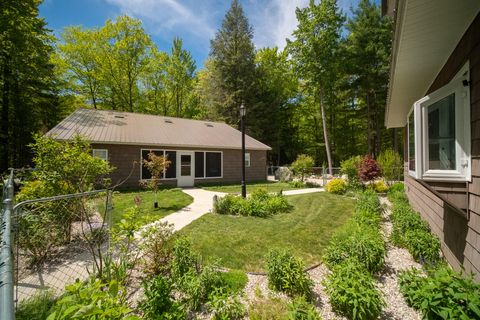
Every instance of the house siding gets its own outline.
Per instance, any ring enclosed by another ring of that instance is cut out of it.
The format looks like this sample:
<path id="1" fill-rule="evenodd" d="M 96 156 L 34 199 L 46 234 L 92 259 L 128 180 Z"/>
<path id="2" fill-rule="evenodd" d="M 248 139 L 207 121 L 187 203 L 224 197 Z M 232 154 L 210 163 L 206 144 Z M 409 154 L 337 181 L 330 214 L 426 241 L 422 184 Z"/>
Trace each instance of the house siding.
<path id="1" fill-rule="evenodd" d="M 181 150 L 210 151 L 221 151 L 223 154 L 223 178 L 195 178 L 195 184 L 204 183 L 218 183 L 241 182 L 241 150 L 223 149 L 193 148 L 150 146 L 122 145 L 118 144 L 92 144 L 92 148 L 97 149 L 107 149 L 110 164 L 116 168 L 110 176 L 113 185 L 121 183 L 121 187 L 130 188 L 134 188 L 139 187 L 140 177 L 140 165 L 141 149 Z M 247 150 L 245 151 L 250 153 L 251 162 L 251 166 L 246 168 L 246 181 L 263 181 L 267 179 L 266 172 L 266 164 L 267 158 L 265 150 Z M 176 179 L 162 180 L 162 184 L 171 185 L 176 185 Z"/>
<path id="2" fill-rule="evenodd" d="M 466 272 L 476 273 L 475 279 L 480 282 L 480 31 L 480 13 L 474 20 L 463 36 L 455 49 L 434 81 L 426 94 L 430 93 L 440 88 L 449 82 L 468 60 L 470 67 L 471 134 L 472 140 L 471 148 L 472 164 L 472 181 L 468 183 L 428 183 L 428 188 L 408 175 L 406 170 L 405 179 L 406 191 L 411 204 L 429 224 L 432 230 L 442 240 L 442 250 L 447 261 L 456 269 L 461 269 L 462 264 Z M 468 210 L 468 214 L 463 213 Z"/>

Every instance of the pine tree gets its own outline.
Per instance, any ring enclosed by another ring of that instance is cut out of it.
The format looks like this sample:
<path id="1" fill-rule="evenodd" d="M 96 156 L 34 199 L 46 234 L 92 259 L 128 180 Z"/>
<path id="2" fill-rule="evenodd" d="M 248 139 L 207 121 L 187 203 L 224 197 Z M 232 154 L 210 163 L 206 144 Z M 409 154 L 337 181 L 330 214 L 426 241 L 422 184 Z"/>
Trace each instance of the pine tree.
<path id="1" fill-rule="evenodd" d="M 217 98 L 215 106 L 220 109 L 218 113 L 222 116 L 223 120 L 230 124 L 237 124 L 239 117 L 239 106 L 244 103 L 247 109 L 255 103 L 255 98 L 251 89 L 253 88 L 255 79 L 255 53 L 253 41 L 253 30 L 248 21 L 238 0 L 233 0 L 230 8 L 226 14 L 220 30 L 216 33 L 215 37 L 211 42 L 211 47 L 210 58 L 215 65 L 215 69 L 218 73 L 220 87 L 216 88 L 217 92 Z"/>

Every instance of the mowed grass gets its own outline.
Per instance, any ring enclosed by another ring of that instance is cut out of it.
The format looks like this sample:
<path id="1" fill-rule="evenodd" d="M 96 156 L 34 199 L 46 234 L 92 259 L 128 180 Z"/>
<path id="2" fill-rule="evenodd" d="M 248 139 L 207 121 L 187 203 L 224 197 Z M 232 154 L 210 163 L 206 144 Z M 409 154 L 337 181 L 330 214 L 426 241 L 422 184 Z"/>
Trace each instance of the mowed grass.
<path id="1" fill-rule="evenodd" d="M 206 260 L 221 259 L 221 264 L 227 268 L 240 269 L 247 271 L 264 271 L 266 253 L 273 248 L 286 248 L 294 255 L 302 259 L 309 266 L 320 262 L 323 251 L 335 231 L 347 221 L 354 211 L 355 200 L 346 197 L 334 195 L 323 192 L 286 197 L 295 209 L 288 213 L 284 213 L 268 218 L 244 217 L 208 214 L 190 224 L 180 231 L 180 234 L 190 238 L 193 246 Z"/>
<path id="2" fill-rule="evenodd" d="M 288 183 L 284 182 L 272 182 L 264 181 L 262 182 L 254 182 L 248 183 L 246 187 L 247 193 L 251 193 L 259 189 L 265 189 L 269 192 L 276 192 L 288 190 L 297 189 Z M 218 192 L 232 193 L 236 193 L 241 194 L 241 184 L 223 184 L 221 185 L 204 185 L 200 187 L 206 190 Z M 301 188 L 308 188 L 308 186 L 305 186 Z"/>
<path id="3" fill-rule="evenodd" d="M 180 189 L 175 188 L 171 189 L 160 190 L 157 192 L 158 208 L 154 210 L 154 201 L 155 197 L 152 191 L 119 192 L 115 192 L 113 196 L 113 202 L 112 221 L 114 225 L 121 220 L 124 213 L 128 208 L 135 206 L 135 197 L 140 198 L 140 214 L 136 216 L 138 220 L 141 224 L 146 224 L 157 220 L 167 215 L 179 210 L 193 202 L 193 198 L 185 193 Z"/>

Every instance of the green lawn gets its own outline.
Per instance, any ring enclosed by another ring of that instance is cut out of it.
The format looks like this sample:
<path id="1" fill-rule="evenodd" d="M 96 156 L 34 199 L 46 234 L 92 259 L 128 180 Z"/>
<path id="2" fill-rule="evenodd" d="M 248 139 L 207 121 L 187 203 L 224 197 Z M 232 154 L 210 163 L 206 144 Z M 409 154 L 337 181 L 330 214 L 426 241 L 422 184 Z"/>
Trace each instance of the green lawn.
<path id="1" fill-rule="evenodd" d="M 264 257 L 270 248 L 288 248 L 294 255 L 303 259 L 307 266 L 320 262 L 323 250 L 327 245 L 330 238 L 337 228 L 344 224 L 354 211 L 355 200 L 349 198 L 330 194 L 326 192 L 292 196 L 288 197 L 289 202 L 295 207 L 290 213 L 283 213 L 270 218 L 227 216 L 215 214 L 208 214 L 190 224 L 180 231 L 180 235 L 187 235 L 192 241 L 193 247 L 201 253 L 206 259 L 220 258 L 223 266 L 248 271 L 260 271 L 264 269 Z"/>
<path id="2" fill-rule="evenodd" d="M 193 198 L 186 194 L 180 189 L 174 188 L 176 189 L 167 189 L 158 191 L 158 208 L 154 210 L 154 193 L 150 191 L 120 192 L 115 192 L 113 196 L 113 205 L 112 220 L 114 224 L 121 220 L 122 216 L 126 209 L 135 206 L 134 199 L 137 195 L 141 200 L 140 207 L 141 211 L 141 215 L 137 216 L 142 225 L 157 220 L 186 206 L 193 202 Z"/>
<path id="3" fill-rule="evenodd" d="M 251 193 L 255 190 L 263 188 L 270 192 L 278 192 L 281 190 L 288 190 L 297 189 L 288 183 L 284 182 L 272 182 L 264 181 L 262 182 L 256 182 L 248 183 L 246 187 L 247 193 Z M 223 184 L 221 185 L 205 185 L 201 186 L 203 189 L 211 191 L 219 192 L 232 193 L 236 193 L 241 194 L 241 184 Z M 308 188 L 308 186 L 305 186 L 301 188 Z"/>

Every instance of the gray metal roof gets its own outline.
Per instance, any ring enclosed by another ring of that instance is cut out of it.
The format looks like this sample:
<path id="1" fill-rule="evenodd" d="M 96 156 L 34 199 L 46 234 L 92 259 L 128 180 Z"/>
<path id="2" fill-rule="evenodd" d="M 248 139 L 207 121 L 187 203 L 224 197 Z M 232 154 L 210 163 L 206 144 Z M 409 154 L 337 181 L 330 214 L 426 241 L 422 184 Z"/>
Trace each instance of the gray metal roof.
<path id="1" fill-rule="evenodd" d="M 77 109 L 46 134 L 58 140 L 70 140 L 76 135 L 80 135 L 93 143 L 136 145 L 196 147 L 224 149 L 241 149 L 241 132 L 224 123 L 207 121 L 186 119 L 144 114 L 104 110 L 85 109 Z M 245 138 L 246 148 L 252 150 L 270 150 L 270 147 L 247 135 Z"/>

